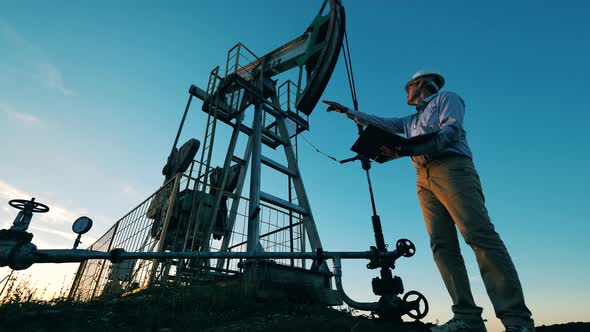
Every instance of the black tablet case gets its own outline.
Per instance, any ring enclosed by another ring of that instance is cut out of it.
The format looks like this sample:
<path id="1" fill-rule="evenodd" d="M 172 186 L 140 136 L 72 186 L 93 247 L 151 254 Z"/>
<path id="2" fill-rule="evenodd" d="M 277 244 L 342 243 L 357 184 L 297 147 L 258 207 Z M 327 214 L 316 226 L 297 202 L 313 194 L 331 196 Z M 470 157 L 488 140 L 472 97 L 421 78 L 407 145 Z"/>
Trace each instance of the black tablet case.
<path id="1" fill-rule="evenodd" d="M 352 151 L 369 158 L 379 163 L 383 163 L 387 161 L 399 158 L 399 157 L 392 158 L 383 155 L 381 149 L 382 146 L 386 146 L 392 150 L 397 146 L 402 146 L 410 144 L 420 144 L 425 143 L 431 139 L 437 134 L 434 133 L 416 136 L 409 139 L 371 125 L 368 125 L 351 148 Z"/>

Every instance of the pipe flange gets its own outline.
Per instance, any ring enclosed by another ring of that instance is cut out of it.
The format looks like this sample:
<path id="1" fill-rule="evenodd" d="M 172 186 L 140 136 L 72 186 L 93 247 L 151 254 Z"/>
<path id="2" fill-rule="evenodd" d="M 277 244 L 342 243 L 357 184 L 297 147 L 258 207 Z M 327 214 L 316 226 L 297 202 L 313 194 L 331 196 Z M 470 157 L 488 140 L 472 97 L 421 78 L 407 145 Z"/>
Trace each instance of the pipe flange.
<path id="1" fill-rule="evenodd" d="M 26 243 L 30 243 L 34 235 L 28 232 L 24 231 L 9 230 L 3 229 L 1 230 L 0 231 L 0 241 L 10 241 L 19 244 Z"/>
<path id="2" fill-rule="evenodd" d="M 110 256 L 109 260 L 113 263 L 119 263 L 122 261 L 121 256 L 123 254 L 126 252 L 124 249 L 120 248 L 115 248 L 110 251 Z"/>
<path id="3" fill-rule="evenodd" d="M 324 252 L 322 248 L 321 247 L 316 249 L 316 263 L 318 267 L 324 264 L 325 260 Z"/>
<path id="4" fill-rule="evenodd" d="M 28 268 L 34 263 L 30 260 L 23 260 L 23 258 L 32 257 L 34 252 L 38 249 L 34 244 L 30 243 L 25 243 L 17 244 L 10 252 L 8 256 L 8 265 L 11 269 L 16 270 L 23 270 Z"/>

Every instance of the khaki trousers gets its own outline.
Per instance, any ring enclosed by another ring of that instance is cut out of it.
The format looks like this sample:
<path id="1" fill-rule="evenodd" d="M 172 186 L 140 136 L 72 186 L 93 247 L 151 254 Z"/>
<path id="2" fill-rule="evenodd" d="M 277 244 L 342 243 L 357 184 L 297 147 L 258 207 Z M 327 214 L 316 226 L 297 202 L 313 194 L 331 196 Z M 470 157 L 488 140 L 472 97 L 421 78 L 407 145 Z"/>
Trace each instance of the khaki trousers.
<path id="1" fill-rule="evenodd" d="M 418 170 L 417 183 L 417 192 L 429 236 L 434 259 L 453 302 L 452 310 L 456 319 L 480 320 L 482 311 L 474 302 L 464 261 L 460 251 L 456 228 L 457 227 L 466 243 L 474 250 L 481 275 L 497 316 L 506 325 L 521 325 L 529 327 L 534 326 L 530 310 L 526 307 L 520 282 L 513 263 L 504 244 L 491 222 L 485 205 L 479 177 L 470 158 L 461 156 L 452 156 L 433 161 Z"/>

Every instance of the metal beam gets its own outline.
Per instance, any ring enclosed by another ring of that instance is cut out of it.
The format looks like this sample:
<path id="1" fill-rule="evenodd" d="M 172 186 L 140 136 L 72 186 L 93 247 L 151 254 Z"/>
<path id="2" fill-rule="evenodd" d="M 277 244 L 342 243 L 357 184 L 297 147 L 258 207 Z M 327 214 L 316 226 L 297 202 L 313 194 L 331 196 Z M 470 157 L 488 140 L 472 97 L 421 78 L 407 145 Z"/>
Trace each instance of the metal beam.
<path id="1" fill-rule="evenodd" d="M 279 228 L 269 232 L 260 235 L 260 239 L 262 239 L 265 237 L 284 231 L 289 229 L 295 226 L 299 226 L 301 223 L 302 222 L 297 222 L 297 223 L 283 227 Z M 228 248 L 228 250 L 239 247 L 248 243 L 245 241 L 243 242 L 242 242 L 235 244 Z M 292 252 L 294 251 L 289 251 Z"/>
<path id="2" fill-rule="evenodd" d="M 285 140 L 282 139 L 276 134 L 270 130 L 266 128 L 263 128 L 262 131 L 263 134 L 268 137 L 272 139 L 273 141 L 278 142 L 278 143 L 283 145 L 288 144 Z"/>
<path id="3" fill-rule="evenodd" d="M 315 250 L 322 248 L 322 246 L 317 228 L 311 210 L 311 206 L 308 199 L 301 175 L 293 178 L 293 181 L 299 204 L 300 204 L 302 208 L 309 212 L 303 216 L 303 223 L 308 236 L 312 249 Z M 284 148 L 288 163 L 290 169 L 295 169 L 299 173 L 298 163 L 293 147 L 290 143 L 285 145 Z M 286 127 L 284 119 L 277 118 L 277 124 L 282 138 L 288 137 L 288 131 Z"/>
<path id="4" fill-rule="evenodd" d="M 270 194 L 264 192 L 260 192 L 260 200 L 292 211 L 298 213 L 302 215 L 308 215 L 309 211 L 306 209 L 298 205 L 292 203 Z"/>
<path id="5" fill-rule="evenodd" d="M 204 101 L 205 101 L 206 92 L 194 85 L 191 85 L 191 87 L 189 90 L 191 94 Z M 268 146 L 273 149 L 277 147 L 282 144 L 280 140 L 272 139 L 266 136 L 262 136 L 262 143 Z M 243 124 L 239 124 L 239 130 L 243 133 L 249 136 L 252 135 L 253 129 Z M 224 117 L 219 117 L 218 120 L 223 122 L 233 128 L 237 125 L 233 123 L 228 119 Z"/>
<path id="6" fill-rule="evenodd" d="M 238 208 L 241 200 L 241 196 L 251 155 L 252 141 L 251 135 L 248 139 L 241 165 L 240 174 L 235 191 L 236 197 L 232 197 L 232 204 L 229 213 L 228 220 L 224 234 L 220 251 L 224 252 L 228 250 L 235 221 L 238 214 Z M 217 267 L 222 268 L 224 264 L 224 259 L 219 259 L 217 262 Z M 234 157 L 238 160 L 240 158 Z"/>
<path id="7" fill-rule="evenodd" d="M 254 117 L 252 126 L 253 130 L 252 137 L 251 167 L 250 174 L 250 183 L 248 219 L 248 228 L 247 238 L 248 236 L 247 250 L 249 253 L 253 253 L 259 250 L 260 246 L 259 240 L 260 228 L 260 207 L 261 193 L 260 189 L 261 185 L 261 150 L 262 128 L 262 104 L 258 103 L 255 107 Z"/>
<path id="8" fill-rule="evenodd" d="M 262 164 L 264 164 L 280 172 L 289 176 L 294 177 L 298 176 L 297 172 L 286 167 L 273 160 L 269 159 L 268 157 L 262 156 L 261 159 Z"/>
<path id="9" fill-rule="evenodd" d="M 157 249 L 158 253 L 164 251 L 164 245 L 166 241 L 166 237 L 171 217 L 172 217 L 174 204 L 176 197 L 180 184 L 181 173 L 178 173 L 175 177 L 168 203 L 164 222 L 158 243 Z M 159 261 L 155 260 L 150 274 L 150 284 L 154 281 L 159 263 Z M 166 190 L 165 188 L 162 190 Z"/>

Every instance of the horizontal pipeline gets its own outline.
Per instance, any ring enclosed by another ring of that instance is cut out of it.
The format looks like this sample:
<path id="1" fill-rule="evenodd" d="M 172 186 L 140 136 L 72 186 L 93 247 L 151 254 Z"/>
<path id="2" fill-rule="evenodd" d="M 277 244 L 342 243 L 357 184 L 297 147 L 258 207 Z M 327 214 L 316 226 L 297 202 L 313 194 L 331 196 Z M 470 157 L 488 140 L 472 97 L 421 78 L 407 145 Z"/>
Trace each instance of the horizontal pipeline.
<path id="1" fill-rule="evenodd" d="M 28 255 L 12 257 L 13 260 L 17 260 L 24 263 L 56 263 L 79 262 L 95 259 L 106 259 L 116 262 L 133 259 L 195 259 L 199 258 L 208 259 L 297 259 L 323 260 L 336 258 L 343 259 L 380 259 L 393 258 L 394 260 L 402 256 L 396 250 L 388 252 L 365 251 L 357 252 L 332 252 L 324 251 L 300 253 L 282 252 L 257 252 L 253 253 L 243 252 L 128 252 L 122 249 L 114 249 L 109 252 L 95 251 L 76 249 L 52 249 L 50 250 L 38 250 Z"/>

